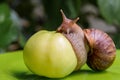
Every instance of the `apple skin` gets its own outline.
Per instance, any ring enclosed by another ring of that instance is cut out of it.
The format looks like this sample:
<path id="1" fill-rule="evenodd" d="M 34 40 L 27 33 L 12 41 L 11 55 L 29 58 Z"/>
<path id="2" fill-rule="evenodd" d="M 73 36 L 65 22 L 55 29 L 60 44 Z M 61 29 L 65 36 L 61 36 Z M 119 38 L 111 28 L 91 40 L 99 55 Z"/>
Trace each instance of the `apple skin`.
<path id="1" fill-rule="evenodd" d="M 27 42 L 24 48 L 23 55 L 24 61 L 27 67 L 34 73 L 40 76 L 43 76 L 51 78 L 60 78 L 64 77 L 68 75 L 74 71 L 77 65 L 77 59 L 74 51 L 71 44 L 70 43 L 61 33 L 58 33 L 54 31 L 47 31 L 43 30 L 41 31 L 40 31 L 33 35 Z"/>

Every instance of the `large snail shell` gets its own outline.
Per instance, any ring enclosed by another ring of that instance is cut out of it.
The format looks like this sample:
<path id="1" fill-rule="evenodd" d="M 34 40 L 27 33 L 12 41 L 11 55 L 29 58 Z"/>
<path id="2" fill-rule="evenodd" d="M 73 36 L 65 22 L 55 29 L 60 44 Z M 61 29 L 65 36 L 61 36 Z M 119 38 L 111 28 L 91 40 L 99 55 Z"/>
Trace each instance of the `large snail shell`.
<path id="1" fill-rule="evenodd" d="M 87 65 L 92 69 L 96 71 L 101 71 L 106 69 L 111 66 L 115 58 L 116 54 L 116 49 L 113 41 L 105 32 L 95 29 L 85 29 L 84 32 L 89 44 L 90 50 L 88 54 L 87 61 Z"/>

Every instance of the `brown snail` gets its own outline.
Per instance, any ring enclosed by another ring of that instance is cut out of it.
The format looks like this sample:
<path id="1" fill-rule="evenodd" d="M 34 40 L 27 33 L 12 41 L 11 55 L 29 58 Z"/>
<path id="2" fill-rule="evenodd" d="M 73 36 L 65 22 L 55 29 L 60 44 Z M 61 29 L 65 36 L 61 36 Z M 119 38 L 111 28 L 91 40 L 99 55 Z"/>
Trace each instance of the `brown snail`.
<path id="1" fill-rule="evenodd" d="M 113 41 L 110 37 L 109 35 L 108 35 L 104 32 L 100 30 L 96 29 L 86 29 L 82 30 L 81 27 L 76 24 L 76 22 L 77 22 L 79 18 L 75 19 L 76 20 L 71 20 L 67 18 L 66 17 L 63 12 L 61 9 L 61 11 L 63 19 L 63 21 L 59 28 L 58 27 L 57 31 L 62 33 L 71 43 L 73 47 L 77 57 L 78 63 L 76 69 L 77 70 L 85 64 L 86 61 L 87 63 L 87 65 L 91 68 L 96 71 L 101 71 L 106 69 L 111 66 L 114 61 L 116 54 L 116 49 Z"/>
<path id="2" fill-rule="evenodd" d="M 89 50 L 87 60 L 87 65 L 92 69 L 96 71 L 102 71 L 106 69 L 111 66 L 115 58 L 116 54 L 116 50 L 113 40 L 104 32 L 100 30 L 94 29 L 84 29 L 84 31 L 86 38 L 88 41 L 90 49 Z"/>
<path id="3" fill-rule="evenodd" d="M 77 60 L 77 65 L 75 70 L 77 70 L 81 68 L 86 62 L 87 58 L 87 52 L 85 44 L 86 44 L 85 39 L 84 33 L 82 29 L 81 30 L 80 25 L 79 27 L 76 23 L 79 19 L 80 18 L 75 18 L 77 19 L 73 20 L 66 18 L 66 17 L 63 12 L 61 9 L 61 11 L 63 19 L 63 21 L 59 28 L 58 27 L 57 31 L 63 34 L 70 42 L 73 47 L 74 50 L 76 54 Z"/>

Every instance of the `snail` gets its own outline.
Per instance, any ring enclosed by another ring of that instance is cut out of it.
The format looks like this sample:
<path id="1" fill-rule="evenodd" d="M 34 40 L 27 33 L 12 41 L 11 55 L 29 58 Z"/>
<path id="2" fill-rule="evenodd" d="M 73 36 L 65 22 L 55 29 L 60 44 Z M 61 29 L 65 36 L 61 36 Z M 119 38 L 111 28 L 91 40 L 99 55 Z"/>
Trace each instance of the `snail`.
<path id="1" fill-rule="evenodd" d="M 85 29 L 83 30 L 86 38 L 89 44 L 90 49 L 89 50 L 87 58 L 87 65 L 92 69 L 96 71 L 102 71 L 110 67 L 114 61 L 116 56 L 116 50 L 115 45 L 113 41 L 108 34 L 100 30 L 96 29 Z"/>

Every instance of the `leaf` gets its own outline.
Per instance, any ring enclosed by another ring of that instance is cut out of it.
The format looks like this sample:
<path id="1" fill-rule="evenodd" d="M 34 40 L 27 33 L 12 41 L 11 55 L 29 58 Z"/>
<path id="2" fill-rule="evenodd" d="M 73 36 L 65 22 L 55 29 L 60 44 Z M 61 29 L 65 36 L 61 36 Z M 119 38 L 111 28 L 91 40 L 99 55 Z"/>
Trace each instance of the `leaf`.
<path id="1" fill-rule="evenodd" d="M 1 49 L 5 49 L 9 44 L 17 38 L 18 29 L 17 28 L 13 23 L 10 12 L 10 10 L 7 4 L 3 3 L 1 3 L 0 6 L 0 47 Z"/>
<path id="2" fill-rule="evenodd" d="M 120 25 L 120 14 L 119 16 L 120 12 L 120 0 L 98 0 L 98 4 L 100 11 L 100 12 L 105 19 L 110 23 L 113 24 Z"/>
<path id="3" fill-rule="evenodd" d="M 26 66 L 23 59 L 23 51 L 8 52 L 4 54 L 0 54 L 0 80 L 120 80 L 120 53 L 119 55 L 120 51 L 120 50 L 117 50 L 117 53 L 116 58 L 113 64 L 105 71 L 101 72 L 97 72 L 93 71 L 85 65 L 86 66 L 83 66 L 81 70 L 77 71 L 74 72 L 67 76 L 63 78 L 48 78 L 41 76 L 39 76 L 35 74 L 30 72 Z"/>

